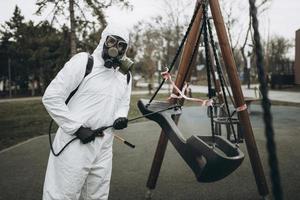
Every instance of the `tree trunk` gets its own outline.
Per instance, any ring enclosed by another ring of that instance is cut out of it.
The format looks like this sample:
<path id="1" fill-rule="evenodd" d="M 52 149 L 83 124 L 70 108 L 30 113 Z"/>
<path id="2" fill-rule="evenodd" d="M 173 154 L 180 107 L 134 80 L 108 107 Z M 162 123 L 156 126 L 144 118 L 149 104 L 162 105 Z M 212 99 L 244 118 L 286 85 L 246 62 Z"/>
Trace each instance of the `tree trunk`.
<path id="1" fill-rule="evenodd" d="M 250 68 L 247 68 L 247 59 L 245 53 L 245 48 L 247 44 L 248 38 L 251 28 L 251 23 L 252 25 L 250 13 L 249 15 L 249 21 L 248 28 L 247 30 L 245 39 L 243 44 L 240 50 L 242 55 L 244 67 L 244 83 L 247 83 L 248 85 L 248 89 L 250 89 Z"/>
<path id="2" fill-rule="evenodd" d="M 98 20 L 100 21 L 101 27 L 99 30 L 100 36 L 101 34 L 106 27 L 107 26 L 107 22 L 104 14 L 102 8 L 100 11 L 99 9 L 98 16 Z"/>
<path id="3" fill-rule="evenodd" d="M 38 74 L 40 86 L 41 88 L 40 87 L 41 93 L 42 94 L 44 94 L 45 90 L 46 85 L 45 87 L 46 81 L 45 83 L 44 69 L 45 68 L 41 67 L 39 69 L 39 74 Z"/>
<path id="4" fill-rule="evenodd" d="M 251 85 L 250 76 L 250 68 L 248 68 L 247 63 L 247 58 L 245 54 L 245 50 L 244 47 L 246 46 L 244 46 L 240 49 L 243 60 L 244 68 L 243 67 L 244 73 L 244 79 L 243 83 L 246 84 L 247 84 L 248 89 L 250 89 L 250 83 Z"/>
<path id="5" fill-rule="evenodd" d="M 72 56 L 76 54 L 76 39 L 75 26 L 75 22 L 74 5 L 74 0 L 69 0 L 69 4 L 70 20 L 70 55 Z"/>

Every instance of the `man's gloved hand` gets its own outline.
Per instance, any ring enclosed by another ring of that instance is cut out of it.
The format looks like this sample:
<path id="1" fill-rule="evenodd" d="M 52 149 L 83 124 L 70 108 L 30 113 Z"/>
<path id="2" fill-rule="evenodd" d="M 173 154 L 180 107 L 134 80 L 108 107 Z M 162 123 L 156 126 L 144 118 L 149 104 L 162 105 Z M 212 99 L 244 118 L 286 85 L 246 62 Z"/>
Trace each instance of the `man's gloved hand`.
<path id="1" fill-rule="evenodd" d="M 75 133 L 76 136 L 80 139 L 83 144 L 86 144 L 94 140 L 95 139 L 95 135 L 93 131 L 90 128 L 80 127 Z"/>
<path id="2" fill-rule="evenodd" d="M 128 121 L 129 120 L 125 117 L 120 117 L 116 119 L 113 124 L 113 128 L 117 130 L 119 130 L 127 127 Z"/>

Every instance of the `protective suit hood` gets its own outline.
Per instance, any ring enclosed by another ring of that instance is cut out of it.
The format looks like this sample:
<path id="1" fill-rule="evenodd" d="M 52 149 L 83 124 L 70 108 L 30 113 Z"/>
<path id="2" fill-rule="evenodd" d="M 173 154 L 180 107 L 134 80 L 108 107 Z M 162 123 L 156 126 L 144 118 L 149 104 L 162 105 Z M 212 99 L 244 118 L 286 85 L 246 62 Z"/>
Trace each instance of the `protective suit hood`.
<path id="1" fill-rule="evenodd" d="M 94 63 L 94 67 L 98 67 L 99 65 L 103 65 L 104 61 L 102 58 L 102 54 L 103 48 L 104 43 L 108 35 L 116 35 L 123 38 L 127 43 L 128 45 L 129 43 L 129 31 L 115 24 L 111 25 L 107 25 L 107 27 L 102 32 L 100 41 L 96 49 L 94 50 L 93 55 L 96 62 Z"/>

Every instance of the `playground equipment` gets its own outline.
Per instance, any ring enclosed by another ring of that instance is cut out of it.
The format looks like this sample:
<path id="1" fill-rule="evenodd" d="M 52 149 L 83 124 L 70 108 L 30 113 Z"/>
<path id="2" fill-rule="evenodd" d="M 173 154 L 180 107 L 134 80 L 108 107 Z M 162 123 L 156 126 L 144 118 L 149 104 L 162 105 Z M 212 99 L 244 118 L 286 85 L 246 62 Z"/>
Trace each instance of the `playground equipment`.
<path id="1" fill-rule="evenodd" d="M 226 140 L 214 134 L 214 129 L 213 106 L 207 106 L 211 115 L 211 120 L 212 136 L 206 137 L 193 136 L 187 139 L 184 139 L 176 127 L 180 116 L 170 113 L 161 113 L 157 115 L 151 115 L 150 119 L 155 120 L 162 128 L 162 130 L 149 176 L 147 186 L 151 192 L 155 188 L 167 145 L 169 139 L 179 153 L 194 172 L 198 181 L 209 182 L 219 180 L 228 175 L 240 165 L 243 159 L 243 155 L 238 148 Z M 233 96 L 233 104 L 237 113 L 239 122 L 243 128 L 243 134 L 248 151 L 249 156 L 259 193 L 262 197 L 266 197 L 269 193 L 264 173 L 258 152 L 245 102 L 241 88 L 240 82 L 237 76 L 237 69 L 234 61 L 219 4 L 218 0 L 202 1 L 198 0 L 196 4 L 196 8 L 190 24 L 172 63 L 168 70 L 169 74 L 182 48 L 183 50 L 178 72 L 175 82 L 175 85 L 181 90 L 184 86 L 184 82 L 190 79 L 190 66 L 197 48 L 198 48 L 200 35 L 203 29 L 207 28 L 211 31 L 208 21 L 206 8 L 209 4 L 217 34 L 223 59 L 227 73 Z M 160 102 L 152 102 L 159 90 L 167 79 L 164 79 L 148 103 L 144 100 L 139 101 L 138 106 L 143 114 L 154 112 L 156 109 L 161 108 L 164 103 Z M 224 101 L 225 105 L 224 111 L 227 115 L 229 122 L 229 126 L 233 126 L 229 113 L 228 103 L 224 93 L 225 89 L 224 84 L 220 81 L 218 96 L 219 102 Z M 211 82 L 211 71 L 207 69 L 208 85 L 209 90 L 207 95 L 212 98 L 213 91 L 210 86 Z M 167 105 L 172 105 L 178 102 L 183 106 L 184 100 L 175 98 L 171 98 Z M 224 173 L 217 173 L 215 167 L 217 163 L 224 163 Z M 211 65 L 209 57 L 208 44 L 206 41 L 206 62 L 207 68 Z M 211 34 L 209 39 L 206 30 L 204 33 L 204 40 L 211 40 L 212 49 L 214 50 Z M 178 91 L 174 90 L 173 93 L 178 96 Z M 183 46 L 186 40 L 188 45 Z M 217 71 L 221 70 L 217 66 Z M 235 135 L 235 142 L 237 140 Z M 216 65 L 218 64 L 216 59 Z"/>

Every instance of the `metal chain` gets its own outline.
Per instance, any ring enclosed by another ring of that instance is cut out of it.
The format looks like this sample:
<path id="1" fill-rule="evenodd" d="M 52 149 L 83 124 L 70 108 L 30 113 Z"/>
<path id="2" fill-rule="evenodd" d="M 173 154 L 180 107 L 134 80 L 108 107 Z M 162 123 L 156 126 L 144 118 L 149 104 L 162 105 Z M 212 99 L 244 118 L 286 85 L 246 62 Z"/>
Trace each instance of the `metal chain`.
<path id="1" fill-rule="evenodd" d="M 204 3 L 203 6 L 203 16 L 204 36 L 205 51 L 206 69 L 207 74 L 208 92 L 208 96 L 210 100 L 212 97 L 212 91 L 211 74 L 211 69 L 212 67 L 210 58 L 209 53 L 209 43 L 208 38 L 207 23 L 208 19 L 207 14 L 207 7 Z M 213 138 L 213 142 L 215 139 L 215 134 L 214 127 L 213 114 L 211 114 L 210 117 L 211 126 L 211 130 Z M 210 113 L 213 113 L 212 105 L 208 107 Z"/>
<path id="2" fill-rule="evenodd" d="M 218 57 L 216 48 L 214 39 L 213 37 L 212 28 L 209 20 L 207 20 L 207 24 L 210 38 L 211 45 L 212 47 L 215 60 L 217 71 L 217 72 L 219 76 L 220 82 L 225 103 L 226 107 L 227 115 L 229 117 L 230 127 L 232 130 L 232 131 L 234 138 L 236 144 L 238 144 L 237 137 L 232 121 L 231 116 L 227 99 L 225 88 L 225 79 L 223 75 L 223 74 Z M 229 94 L 230 96 L 230 93 Z"/>
<path id="3" fill-rule="evenodd" d="M 254 38 L 256 54 L 256 61 L 258 73 L 258 76 L 260 84 L 260 89 L 262 96 L 262 105 L 264 113 L 265 133 L 267 140 L 267 146 L 269 158 L 268 159 L 271 170 L 272 190 L 274 196 L 276 200 L 283 200 L 283 193 L 281 185 L 277 156 L 276 151 L 276 145 L 274 139 L 274 131 L 272 123 L 271 106 L 270 101 L 268 97 L 268 90 L 265 77 L 265 73 L 263 65 L 263 52 L 260 40 L 259 28 L 257 16 L 257 9 L 255 5 L 255 0 L 249 0 L 250 8 L 250 12 L 252 19 L 252 24 L 254 32 Z"/>

